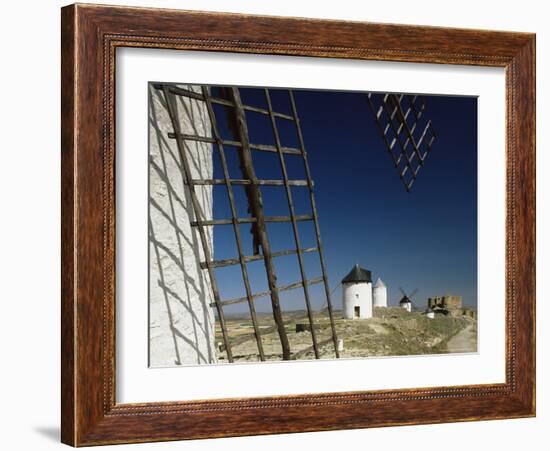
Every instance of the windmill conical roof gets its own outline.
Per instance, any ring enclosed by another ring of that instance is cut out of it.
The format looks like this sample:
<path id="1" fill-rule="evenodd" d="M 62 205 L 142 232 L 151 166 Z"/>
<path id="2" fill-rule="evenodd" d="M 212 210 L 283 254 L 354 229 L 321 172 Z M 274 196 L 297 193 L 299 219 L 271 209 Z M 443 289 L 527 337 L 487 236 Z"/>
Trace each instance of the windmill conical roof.
<path id="1" fill-rule="evenodd" d="M 375 288 L 386 287 L 386 286 L 383 281 L 379 278 L 378 277 L 374 285 L 372 286 Z"/>
<path id="2" fill-rule="evenodd" d="M 372 282 L 372 278 L 371 271 L 365 269 L 360 267 L 357 263 L 352 269 L 342 280 L 342 284 L 349 283 L 359 283 L 363 282 L 370 283 Z"/>

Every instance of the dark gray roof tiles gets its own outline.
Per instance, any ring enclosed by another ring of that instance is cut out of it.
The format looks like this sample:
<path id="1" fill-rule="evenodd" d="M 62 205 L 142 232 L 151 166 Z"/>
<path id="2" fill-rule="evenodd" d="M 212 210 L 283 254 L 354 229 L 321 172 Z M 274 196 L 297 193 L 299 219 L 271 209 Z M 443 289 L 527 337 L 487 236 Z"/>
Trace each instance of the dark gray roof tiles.
<path id="1" fill-rule="evenodd" d="M 372 283 L 372 276 L 371 271 L 365 269 L 360 267 L 357 263 L 348 274 L 343 278 L 341 282 L 342 284 L 349 283 L 359 283 L 363 282 Z"/>

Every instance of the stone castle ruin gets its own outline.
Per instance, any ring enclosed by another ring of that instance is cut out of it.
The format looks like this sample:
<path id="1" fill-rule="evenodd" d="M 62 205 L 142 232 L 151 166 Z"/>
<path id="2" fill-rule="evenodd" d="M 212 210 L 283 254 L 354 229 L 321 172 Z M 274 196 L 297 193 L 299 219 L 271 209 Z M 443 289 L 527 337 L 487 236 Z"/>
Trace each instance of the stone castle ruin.
<path id="1" fill-rule="evenodd" d="M 448 295 L 443 296 L 439 296 L 433 297 L 428 298 L 428 307 L 433 309 L 438 308 L 445 308 L 449 310 L 458 310 L 462 309 L 462 296 Z"/>
<path id="2" fill-rule="evenodd" d="M 462 302 L 462 296 L 452 295 L 445 295 L 443 296 L 437 296 L 428 298 L 428 310 L 435 312 L 439 312 L 456 317 L 463 316 L 468 316 L 476 319 L 476 310 L 467 307 L 463 307 Z"/>

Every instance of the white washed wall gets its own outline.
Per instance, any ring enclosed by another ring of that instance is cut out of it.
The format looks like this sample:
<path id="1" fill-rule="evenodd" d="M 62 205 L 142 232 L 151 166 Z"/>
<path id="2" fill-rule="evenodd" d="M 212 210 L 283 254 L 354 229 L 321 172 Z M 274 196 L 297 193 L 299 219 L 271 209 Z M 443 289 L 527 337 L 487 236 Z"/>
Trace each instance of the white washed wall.
<path id="1" fill-rule="evenodd" d="M 355 317 L 354 312 L 354 308 L 359 305 L 360 309 L 360 314 L 359 318 L 368 318 L 372 317 L 372 283 L 361 282 L 363 283 L 355 283 L 343 284 L 343 314 L 344 318 L 351 319 Z"/>
<path id="2" fill-rule="evenodd" d="M 374 307 L 387 307 L 387 288 L 384 286 L 373 287 L 373 303 Z"/>
<path id="3" fill-rule="evenodd" d="M 199 262 L 204 259 L 198 231 L 190 228 L 190 219 L 194 219 L 189 193 L 184 184 L 181 160 L 175 140 L 168 138 L 168 134 L 173 128 L 166 108 L 163 94 L 149 85 L 149 363 L 151 367 L 207 363 L 216 362 L 213 309 L 208 305 L 212 302 L 211 287 L 207 272 L 200 269 Z M 204 102 L 178 97 L 177 110 L 183 133 L 210 136 L 210 125 Z M 212 144 L 185 141 L 186 149 L 194 178 L 212 178 Z M 207 218 L 212 218 L 212 187 L 197 187 L 198 197 Z M 212 230 L 207 230 L 208 240 L 212 251 Z M 199 90 L 194 87 L 182 86 L 188 89 Z"/>

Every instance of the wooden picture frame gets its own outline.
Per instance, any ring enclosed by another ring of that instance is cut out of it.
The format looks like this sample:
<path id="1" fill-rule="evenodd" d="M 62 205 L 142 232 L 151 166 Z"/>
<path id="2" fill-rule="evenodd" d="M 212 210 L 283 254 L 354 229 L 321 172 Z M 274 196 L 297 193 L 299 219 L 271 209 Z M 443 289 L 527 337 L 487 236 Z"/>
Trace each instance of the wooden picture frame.
<path id="1" fill-rule="evenodd" d="M 62 353 L 62 442 L 76 446 L 250 435 L 524 417 L 535 416 L 535 38 L 534 34 L 290 18 L 270 17 L 76 4 L 62 8 Z M 120 47 L 137 47 L 338 58 L 501 67 L 506 69 L 506 383 L 499 384 L 339 393 L 324 393 L 295 396 L 167 402 L 140 404 L 118 404 L 115 399 L 115 165 L 115 50 Z"/>

